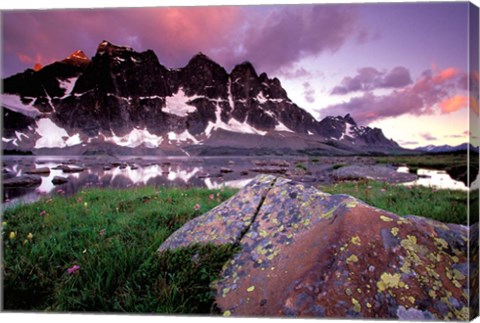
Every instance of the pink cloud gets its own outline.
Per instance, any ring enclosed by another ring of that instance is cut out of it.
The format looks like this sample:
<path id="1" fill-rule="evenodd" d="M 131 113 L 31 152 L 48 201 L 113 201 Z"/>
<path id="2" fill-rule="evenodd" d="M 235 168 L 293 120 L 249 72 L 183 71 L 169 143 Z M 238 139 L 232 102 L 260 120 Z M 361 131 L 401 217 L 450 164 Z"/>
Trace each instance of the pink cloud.
<path id="1" fill-rule="evenodd" d="M 376 120 L 408 114 L 415 115 L 424 115 L 433 114 L 437 112 L 448 113 L 456 111 L 467 106 L 467 97 L 457 94 L 462 89 L 458 89 L 458 80 L 464 75 L 454 68 L 447 68 L 435 74 L 432 70 L 428 70 L 422 73 L 413 84 L 401 87 L 394 90 L 390 93 L 385 95 L 375 95 L 369 91 L 365 92 L 362 96 L 352 98 L 346 102 L 330 106 L 320 111 L 322 116 L 333 115 L 341 115 L 349 113 L 361 124 L 368 124 Z M 377 70 L 371 69 L 368 75 L 364 70 L 359 70 L 358 75 L 353 78 L 344 78 L 341 85 L 337 86 L 334 90 L 338 92 L 348 93 L 357 87 L 361 89 L 367 89 L 374 88 L 374 84 L 380 84 L 378 77 L 383 76 Z M 357 79 L 357 85 L 353 82 Z"/>
<path id="2" fill-rule="evenodd" d="M 94 55 L 97 45 L 104 39 L 116 44 L 129 46 L 138 51 L 152 49 L 157 55 L 160 62 L 168 67 L 183 67 L 193 55 L 200 51 L 206 54 L 228 69 L 246 60 L 251 61 L 259 71 L 273 72 L 293 64 L 303 57 L 318 55 L 325 52 L 334 52 L 355 36 L 358 28 L 357 7 L 342 5 L 287 5 L 282 6 L 225 6 L 101 9 L 14 11 L 3 13 L 2 18 L 4 49 L 4 75 L 10 75 L 19 72 L 35 63 L 48 64 L 46 57 L 61 60 L 76 50 L 82 50 L 89 56 Z M 31 62 L 38 54 L 45 59 L 40 62 Z M 362 35 L 368 36 L 368 29 L 362 29 Z M 21 60 L 17 53 L 25 55 Z"/>
<path id="3" fill-rule="evenodd" d="M 460 95 L 457 95 L 446 99 L 439 103 L 439 105 L 443 113 L 449 113 L 457 111 L 467 107 L 468 105 L 468 97 Z"/>
<path id="4" fill-rule="evenodd" d="M 7 75 L 19 71 L 35 63 L 47 64 L 52 62 L 47 57 L 53 60 L 61 60 L 74 51 L 80 49 L 90 56 L 94 55 L 97 46 L 104 39 L 116 44 L 129 46 L 139 51 L 153 49 L 159 57 L 160 62 L 170 67 L 180 67 L 200 50 L 215 57 L 215 49 L 233 41 L 230 36 L 240 23 L 245 14 L 242 7 L 228 6 L 213 7 L 161 8 L 98 9 L 92 10 L 71 10 L 19 11 L 3 13 L 4 45 L 5 68 Z M 43 61 L 38 61 L 35 57 L 41 57 Z"/>
<path id="5" fill-rule="evenodd" d="M 375 89 L 390 88 L 400 88 L 412 83 L 412 81 L 409 70 L 404 67 L 398 66 L 389 71 L 380 71 L 372 67 L 366 67 L 358 69 L 357 74 L 353 77 L 345 77 L 339 85 L 335 86 L 331 92 L 332 94 L 341 95 L 359 91 L 370 91 Z"/>

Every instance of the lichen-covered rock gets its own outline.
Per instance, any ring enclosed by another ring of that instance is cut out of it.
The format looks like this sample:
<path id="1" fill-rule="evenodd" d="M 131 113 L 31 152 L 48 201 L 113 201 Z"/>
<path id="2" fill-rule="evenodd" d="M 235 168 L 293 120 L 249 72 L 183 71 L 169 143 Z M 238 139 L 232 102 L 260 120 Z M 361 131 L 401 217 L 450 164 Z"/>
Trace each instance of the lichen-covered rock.
<path id="1" fill-rule="evenodd" d="M 223 267 L 221 278 L 212 285 L 216 293 L 216 303 L 226 316 L 269 316 L 392 318 L 411 320 L 424 319 L 446 319 L 465 320 L 469 319 L 468 300 L 468 227 L 448 224 L 413 216 L 403 217 L 369 206 L 347 195 L 328 195 L 304 184 L 270 176 L 260 176 L 230 200 L 200 217 L 189 222 L 162 245 L 160 251 L 196 243 L 238 243 L 242 250 Z"/>
<path id="2" fill-rule="evenodd" d="M 237 194 L 225 202 L 203 215 L 192 220 L 187 223 L 173 234 L 160 246 L 159 251 L 160 252 L 166 249 L 174 249 L 180 247 L 184 247 L 196 243 L 211 243 L 218 244 L 235 243 L 239 241 L 244 233 L 248 230 L 259 207 L 262 203 L 275 180 L 275 176 L 262 176 L 245 186 L 241 194 Z"/>

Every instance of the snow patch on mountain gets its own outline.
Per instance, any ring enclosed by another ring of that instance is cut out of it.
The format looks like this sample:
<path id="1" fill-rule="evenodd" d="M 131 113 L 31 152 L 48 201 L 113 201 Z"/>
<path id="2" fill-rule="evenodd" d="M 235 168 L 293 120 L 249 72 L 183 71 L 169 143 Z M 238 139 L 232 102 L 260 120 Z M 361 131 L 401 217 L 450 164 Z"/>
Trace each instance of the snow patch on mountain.
<path id="1" fill-rule="evenodd" d="M 187 104 L 191 101 L 199 97 L 197 96 L 189 97 L 185 95 L 184 89 L 180 88 L 177 93 L 172 96 L 168 96 L 164 99 L 166 99 L 166 107 L 162 109 L 164 112 L 182 117 L 188 116 L 187 114 L 195 111 L 197 107 Z"/>
<path id="2" fill-rule="evenodd" d="M 189 133 L 188 130 L 185 130 L 185 131 L 179 134 L 178 134 L 174 132 L 170 132 L 167 134 L 169 142 L 170 143 L 176 140 L 177 144 L 181 142 L 191 141 L 195 144 L 198 144 L 199 142 L 196 138 Z"/>
<path id="3" fill-rule="evenodd" d="M 216 117 L 215 122 L 209 121 L 207 126 L 204 132 L 208 139 L 211 135 L 212 131 L 217 129 L 221 129 L 232 132 L 243 133 L 256 134 L 264 136 L 268 132 L 259 130 L 252 126 L 247 123 L 245 119 L 244 123 L 239 121 L 234 118 L 232 118 L 226 123 L 221 120 L 221 109 L 217 103 L 217 105 L 215 113 Z"/>
<path id="4" fill-rule="evenodd" d="M 158 136 L 154 134 L 152 134 L 146 129 L 141 130 L 141 129 L 134 128 L 131 132 L 126 135 L 122 137 L 114 135 L 110 137 L 103 136 L 106 142 L 111 142 L 117 145 L 125 147 L 134 148 L 139 146 L 143 144 L 147 148 L 158 148 L 164 139 L 162 136 Z"/>
<path id="5" fill-rule="evenodd" d="M 278 124 L 275 127 L 275 131 L 282 131 L 294 133 L 294 131 L 293 131 L 289 128 L 285 126 L 286 125 L 279 121 L 278 120 Z"/>
<path id="6" fill-rule="evenodd" d="M 63 98 L 70 96 L 77 80 L 79 78 L 77 77 L 71 77 L 73 78 L 61 79 L 57 79 L 59 83 L 60 88 L 64 89 L 65 91 Z"/>
<path id="7" fill-rule="evenodd" d="M 21 100 L 20 96 L 12 94 L 7 94 L 3 93 L 1 97 L 1 105 L 15 112 L 23 114 L 27 116 L 34 117 L 38 116 L 41 113 L 33 106 L 34 98 L 29 104 L 24 104 Z"/>
<path id="8" fill-rule="evenodd" d="M 66 130 L 56 125 L 51 119 L 47 118 L 42 118 L 36 121 L 37 126 L 35 130 L 40 137 L 36 141 L 34 148 L 62 148 L 75 145 L 82 143 L 81 142 L 79 134 L 76 134 L 70 137 L 66 131 Z"/>
<path id="9" fill-rule="evenodd" d="M 353 126 L 349 123 L 345 123 L 346 129 L 345 127 L 345 131 L 344 131 L 339 139 L 340 140 L 342 140 L 346 137 L 354 138 L 354 134 L 353 130 L 354 126 Z"/>

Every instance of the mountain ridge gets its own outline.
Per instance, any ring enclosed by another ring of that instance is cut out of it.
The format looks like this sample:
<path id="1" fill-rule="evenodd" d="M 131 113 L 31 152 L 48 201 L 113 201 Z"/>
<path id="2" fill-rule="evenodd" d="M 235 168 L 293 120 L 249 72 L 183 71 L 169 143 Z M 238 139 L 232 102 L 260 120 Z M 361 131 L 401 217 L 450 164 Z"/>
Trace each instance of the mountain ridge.
<path id="1" fill-rule="evenodd" d="M 28 70 L 6 78 L 2 100 L 3 115 L 12 123 L 6 124 L 2 140 L 5 148 L 31 150 L 54 148 L 68 148 L 79 145 L 85 149 L 109 143 L 119 147 L 159 149 L 170 152 L 176 149 L 186 154 L 190 151 L 208 151 L 210 147 L 224 147 L 260 150 L 264 148 L 297 151 L 311 150 L 327 154 L 340 151 L 346 154 L 353 153 L 384 152 L 403 150 L 397 143 L 386 138 L 380 129 L 358 126 L 350 115 L 325 118 L 319 122 L 309 113 L 295 104 L 289 97 L 278 78 L 269 78 L 266 73 L 258 74 L 251 62 L 244 62 L 235 66 L 230 73 L 212 59 L 200 52 L 193 56 L 183 68 L 171 69 L 162 65 L 153 51 L 136 52 L 132 48 L 113 45 L 107 41 L 101 41 L 93 58 L 89 58 L 79 49 L 64 60 L 45 66 L 38 71 Z M 240 134 L 254 135 L 248 137 L 254 144 L 237 140 Z M 50 138 L 54 132 L 60 139 Z"/>

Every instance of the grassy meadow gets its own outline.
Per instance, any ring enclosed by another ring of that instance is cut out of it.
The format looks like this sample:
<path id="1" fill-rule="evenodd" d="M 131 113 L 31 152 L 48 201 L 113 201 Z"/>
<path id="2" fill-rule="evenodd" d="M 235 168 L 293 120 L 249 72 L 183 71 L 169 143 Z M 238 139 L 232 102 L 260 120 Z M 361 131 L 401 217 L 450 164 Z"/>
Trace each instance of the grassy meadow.
<path id="1" fill-rule="evenodd" d="M 8 208 L 4 213 L 2 221 L 4 310 L 10 311 L 111 312 L 146 313 L 196 313 L 215 314 L 214 300 L 209 286 L 218 276 L 224 263 L 233 256 L 238 246 L 198 246 L 166 252 L 160 256 L 156 252 L 161 243 L 171 234 L 189 220 L 211 209 L 235 194 L 236 190 L 181 189 L 145 187 L 124 190 L 104 189 L 92 189 L 84 190 L 71 197 L 56 196 L 30 204 Z M 445 222 L 467 224 L 467 193 L 463 192 L 419 187 L 407 187 L 372 181 L 357 181 L 340 183 L 318 187 L 323 191 L 334 194 L 340 193 L 352 195 L 372 205 L 401 215 L 414 214 Z M 478 216 L 478 198 L 472 205 Z"/>

